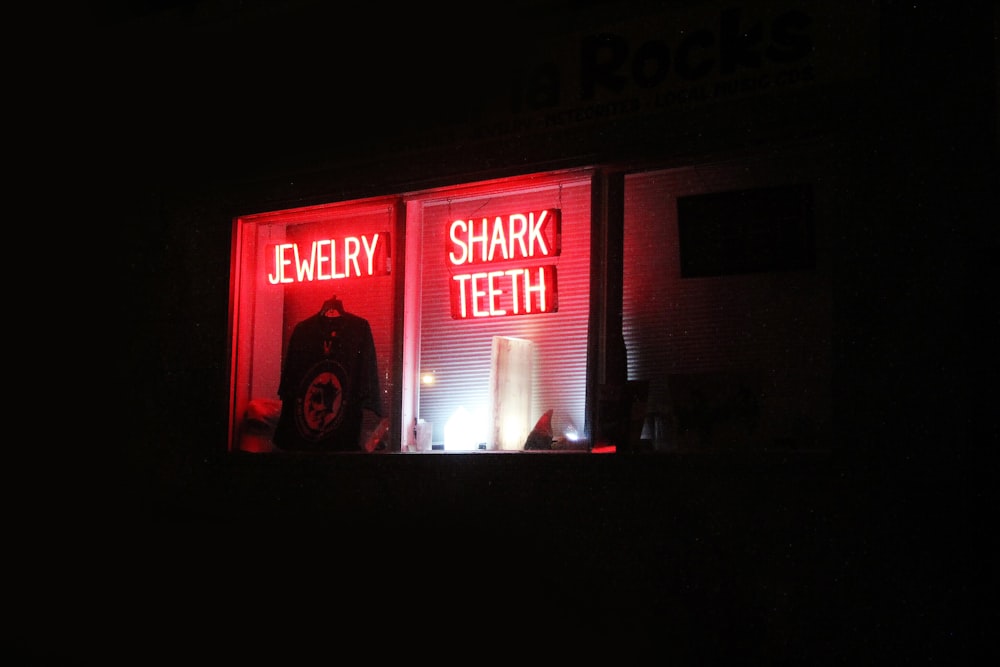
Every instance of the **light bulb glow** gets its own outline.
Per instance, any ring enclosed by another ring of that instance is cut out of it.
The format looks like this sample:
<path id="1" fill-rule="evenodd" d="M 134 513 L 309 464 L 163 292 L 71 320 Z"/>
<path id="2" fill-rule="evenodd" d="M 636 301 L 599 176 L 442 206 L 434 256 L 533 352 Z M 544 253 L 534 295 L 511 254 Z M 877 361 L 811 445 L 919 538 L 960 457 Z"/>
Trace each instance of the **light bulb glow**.
<path id="1" fill-rule="evenodd" d="M 479 443 L 486 442 L 488 422 L 486 416 L 485 408 L 480 408 L 471 413 L 463 406 L 459 406 L 444 426 L 444 451 L 465 451 L 478 449 Z"/>

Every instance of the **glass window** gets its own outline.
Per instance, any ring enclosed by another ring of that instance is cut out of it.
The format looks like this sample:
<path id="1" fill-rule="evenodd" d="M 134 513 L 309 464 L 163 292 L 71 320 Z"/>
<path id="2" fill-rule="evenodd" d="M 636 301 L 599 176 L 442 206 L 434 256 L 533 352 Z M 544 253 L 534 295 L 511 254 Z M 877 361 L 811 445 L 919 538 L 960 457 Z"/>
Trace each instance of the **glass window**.
<path id="1" fill-rule="evenodd" d="M 830 445 L 832 362 L 832 289 L 826 239 L 832 224 L 828 211 L 835 211 L 819 154 L 782 156 L 780 161 L 766 158 L 634 174 L 626 177 L 624 234 L 623 323 L 630 381 L 641 382 L 647 390 L 643 439 L 658 451 L 693 451 L 719 449 L 827 449 Z"/>
<path id="2" fill-rule="evenodd" d="M 542 420 L 552 427 L 553 449 L 586 449 L 584 437 L 587 384 L 587 358 L 591 271 L 591 175 L 587 173 L 525 177 L 436 192 L 408 201 L 408 257 L 417 259 L 408 268 L 407 332 L 419 332 L 419 340 L 403 356 L 416 381 L 405 385 L 413 390 L 404 400 L 405 449 L 436 451 L 523 451 L 530 431 Z"/>
<path id="3" fill-rule="evenodd" d="M 261 452 L 298 451 L 458 451 L 587 450 L 588 347 L 591 300 L 591 171 L 574 171 L 511 178 L 389 198 L 355 201 L 242 216 L 235 221 L 231 301 L 231 451 Z"/>
<path id="4" fill-rule="evenodd" d="M 396 342 L 394 285 L 399 200 L 393 199 L 311 207 L 241 217 L 235 221 L 231 300 L 232 326 L 230 450 L 265 452 L 281 449 L 353 451 L 386 446 L 385 438 L 396 406 L 392 391 Z"/>

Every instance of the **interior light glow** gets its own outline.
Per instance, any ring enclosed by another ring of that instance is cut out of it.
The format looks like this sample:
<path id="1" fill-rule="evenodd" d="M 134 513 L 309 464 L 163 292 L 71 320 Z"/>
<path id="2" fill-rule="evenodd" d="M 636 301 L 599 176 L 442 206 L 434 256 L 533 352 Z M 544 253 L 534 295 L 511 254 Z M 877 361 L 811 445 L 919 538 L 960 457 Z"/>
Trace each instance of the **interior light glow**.
<path id="1" fill-rule="evenodd" d="M 426 386 L 430 386 L 435 384 L 436 379 L 434 371 L 424 372 L 421 376 L 421 383 Z"/>
<path id="2" fill-rule="evenodd" d="M 479 443 L 486 442 L 488 421 L 485 408 L 480 408 L 471 414 L 464 406 L 459 406 L 446 423 L 444 429 L 444 451 L 465 451 L 478 449 Z"/>
<path id="3" fill-rule="evenodd" d="M 500 430 L 504 435 L 505 439 L 514 443 L 521 443 L 519 448 L 523 447 L 523 444 L 527 438 L 530 428 L 526 428 L 526 423 L 523 414 L 516 413 L 506 415 Z"/>

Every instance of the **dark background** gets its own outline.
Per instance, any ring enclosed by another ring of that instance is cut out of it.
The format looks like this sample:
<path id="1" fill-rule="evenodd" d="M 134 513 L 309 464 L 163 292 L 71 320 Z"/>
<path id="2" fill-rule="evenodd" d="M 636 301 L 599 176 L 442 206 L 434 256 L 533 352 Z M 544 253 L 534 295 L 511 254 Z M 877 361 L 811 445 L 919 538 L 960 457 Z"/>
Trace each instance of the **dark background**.
<path id="1" fill-rule="evenodd" d="M 107 248 L 113 270 L 86 315 L 96 333 L 94 378 L 114 388 L 87 398 L 86 436 L 69 457 L 48 465 L 16 499 L 45 498 L 13 524 L 17 621 L 7 633 L 15 652 L 33 657 L 79 658 L 304 657 L 364 637 L 364 655 L 453 655 L 466 660 L 486 656 L 578 658 L 604 648 L 617 659 L 652 655 L 702 661 L 840 662 L 860 658 L 935 660 L 966 657 L 985 647 L 991 573 L 985 551 L 994 474 L 986 461 L 996 437 L 989 349 L 996 323 L 989 270 L 996 255 L 997 87 L 996 10 L 988 3 L 883 3 L 881 70 L 872 123 L 871 201 L 884 225 L 852 231 L 858 252 L 842 259 L 841 277 L 856 286 L 857 298 L 838 306 L 840 445 L 830 458 L 522 457 L 469 461 L 467 457 L 349 457 L 335 464 L 306 458 L 263 464 L 218 455 L 225 436 L 226 286 L 212 283 L 229 262 L 229 228 L 202 222 L 221 211 L 230 216 L 250 190 L 279 191 L 276 180 L 320 173 L 346 177 L 329 198 L 378 190 L 368 171 L 349 174 L 353 161 L 392 164 L 392 141 L 450 116 L 466 102 L 505 99 L 494 87 L 510 54 L 485 44 L 546 45 L 545 37 L 614 4 L 597 2 L 511 3 L 499 8 L 203 2 L 89 3 L 65 14 L 77 23 L 62 43 L 68 77 L 59 97 L 74 100 L 63 148 L 66 189 L 81 189 L 87 235 L 114 236 Z M 467 156 L 432 166 L 461 173 L 475 160 Z M 543 155 L 574 147 L 545 145 Z"/>

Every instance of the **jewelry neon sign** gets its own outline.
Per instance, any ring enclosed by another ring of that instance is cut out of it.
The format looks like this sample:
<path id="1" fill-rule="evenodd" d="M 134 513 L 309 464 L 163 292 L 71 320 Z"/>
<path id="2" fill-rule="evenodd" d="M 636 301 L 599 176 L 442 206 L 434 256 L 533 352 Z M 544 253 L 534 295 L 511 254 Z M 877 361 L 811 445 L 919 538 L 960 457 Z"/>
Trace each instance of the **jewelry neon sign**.
<path id="1" fill-rule="evenodd" d="M 269 260 L 273 256 L 273 262 L 267 273 L 267 281 L 273 285 L 306 282 L 336 280 L 355 277 L 368 277 L 389 274 L 389 235 L 386 231 L 371 235 L 349 236 L 341 238 L 314 240 L 304 249 L 297 243 L 286 243 L 276 244 L 268 249 Z"/>

